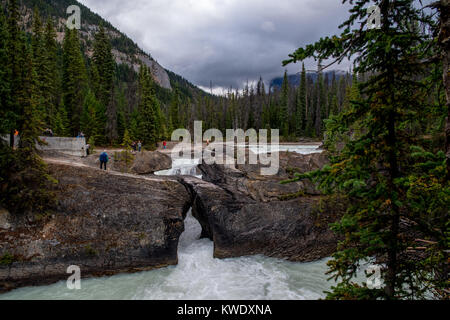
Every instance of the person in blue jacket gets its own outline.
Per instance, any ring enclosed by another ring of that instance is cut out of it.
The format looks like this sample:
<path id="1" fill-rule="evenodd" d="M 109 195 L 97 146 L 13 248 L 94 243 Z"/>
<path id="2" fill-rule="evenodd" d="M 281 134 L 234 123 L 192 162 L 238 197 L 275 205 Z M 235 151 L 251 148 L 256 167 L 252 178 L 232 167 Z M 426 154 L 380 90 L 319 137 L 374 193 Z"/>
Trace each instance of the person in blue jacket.
<path id="1" fill-rule="evenodd" d="M 101 170 L 104 166 L 104 170 L 107 170 L 107 164 L 109 160 L 108 153 L 107 155 L 106 150 L 104 150 L 104 152 L 100 154 L 100 168 Z"/>

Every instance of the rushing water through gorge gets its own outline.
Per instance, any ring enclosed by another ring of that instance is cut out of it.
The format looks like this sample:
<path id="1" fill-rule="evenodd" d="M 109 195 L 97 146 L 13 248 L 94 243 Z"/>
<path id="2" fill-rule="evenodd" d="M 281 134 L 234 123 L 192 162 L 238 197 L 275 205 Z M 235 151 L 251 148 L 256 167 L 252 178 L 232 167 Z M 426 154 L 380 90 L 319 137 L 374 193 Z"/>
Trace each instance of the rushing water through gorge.
<path id="1" fill-rule="evenodd" d="M 81 280 L 81 290 L 68 290 L 64 281 L 48 286 L 21 288 L 0 296 L 0 299 L 152 299 L 255 299 L 317 299 L 323 296 L 323 291 L 329 288 L 325 273 L 326 269 L 325 261 L 310 263 L 295 263 L 259 256 L 221 260 L 213 258 L 213 243 L 207 239 L 199 239 L 201 228 L 197 221 L 189 213 L 185 223 L 185 230 L 180 239 L 178 256 L 180 263 L 176 266 L 140 273 L 99 278 L 85 279 Z"/>
<path id="2" fill-rule="evenodd" d="M 288 299 L 295 300 L 324 298 L 324 290 L 328 290 L 334 283 L 327 281 L 328 276 L 324 274 L 327 270 L 326 263 L 327 259 L 310 263 L 297 263 L 261 256 L 242 257 L 222 260 L 213 258 L 213 242 L 207 239 L 200 239 L 201 228 L 198 222 L 189 214 L 185 221 L 185 231 L 180 238 L 178 254 L 179 265 L 141 273 L 119 275 L 108 277 L 85 279 L 81 281 L 81 290 L 68 290 L 65 281 L 47 286 L 21 288 L 5 294 L 0 295 L 0 299 L 154 299 L 225 299 L 229 300 L 242 299 Z M 188 163 L 176 163 L 171 170 L 158 173 L 159 175 L 196 174 L 196 161 Z M 280 146 L 283 149 L 304 154 L 318 151 L 318 146 Z"/>

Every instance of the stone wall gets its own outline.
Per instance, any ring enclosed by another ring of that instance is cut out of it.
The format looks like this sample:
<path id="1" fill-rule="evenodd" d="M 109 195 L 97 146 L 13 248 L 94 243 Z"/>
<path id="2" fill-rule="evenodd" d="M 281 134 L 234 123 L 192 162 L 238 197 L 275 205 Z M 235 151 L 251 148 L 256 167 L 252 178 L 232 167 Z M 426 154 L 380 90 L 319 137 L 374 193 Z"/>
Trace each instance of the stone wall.
<path id="1" fill-rule="evenodd" d="M 74 138 L 52 137 L 40 137 L 42 141 L 46 142 L 48 145 L 42 145 L 38 146 L 38 149 L 44 151 L 54 151 L 69 155 L 75 156 L 86 157 L 86 142 L 85 138 Z"/>
<path id="2" fill-rule="evenodd" d="M 54 151 L 65 154 L 74 156 L 85 157 L 86 155 L 86 142 L 85 138 L 77 138 L 55 137 L 41 137 L 39 138 L 47 144 L 37 146 L 38 149 L 44 151 Z M 3 141 L 4 140 L 9 143 L 9 135 L 3 137 Z M 15 143 L 16 148 L 19 142 L 16 136 Z"/>

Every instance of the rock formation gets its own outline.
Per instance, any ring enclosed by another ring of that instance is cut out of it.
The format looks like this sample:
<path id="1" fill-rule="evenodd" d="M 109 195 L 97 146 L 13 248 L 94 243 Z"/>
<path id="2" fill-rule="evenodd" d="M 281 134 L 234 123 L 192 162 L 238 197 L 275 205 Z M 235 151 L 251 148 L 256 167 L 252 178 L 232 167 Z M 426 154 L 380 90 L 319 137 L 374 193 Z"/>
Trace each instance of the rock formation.
<path id="1" fill-rule="evenodd" d="M 244 165 L 233 168 L 221 165 L 199 165 L 205 181 L 183 176 L 179 181 L 187 186 L 193 199 L 193 213 L 202 226 L 202 236 L 214 240 L 214 256 L 218 258 L 227 258 L 247 255 L 262 254 L 273 257 L 284 258 L 294 261 L 311 261 L 326 257 L 335 251 L 338 239 L 329 227 L 329 223 L 336 221 L 342 211 L 342 206 L 322 196 L 311 182 L 299 182 L 291 184 L 280 184 L 281 181 L 291 178 L 293 167 L 298 167 L 297 171 L 305 172 L 320 168 L 326 163 L 326 156 L 322 154 L 304 155 L 280 153 L 281 167 L 277 176 L 259 176 L 259 166 Z"/>
<path id="2" fill-rule="evenodd" d="M 171 157 L 166 154 L 156 151 L 154 152 L 146 152 L 138 153 L 135 157 L 133 165 L 131 169 L 133 173 L 140 174 L 151 174 L 158 171 L 165 170 L 172 168 L 172 161 Z"/>
<path id="3" fill-rule="evenodd" d="M 23 286 L 46 284 L 69 278 L 66 269 L 72 265 L 80 266 L 82 277 L 109 275 L 124 272 L 135 272 L 177 264 L 177 249 L 179 237 L 184 229 L 184 219 L 190 207 L 202 227 L 202 236 L 214 240 L 214 257 L 225 258 L 259 254 L 297 261 L 311 261 L 326 257 L 334 252 L 338 239 L 329 228 L 329 223 L 336 221 L 343 209 L 339 201 L 332 201 L 319 193 L 312 182 L 279 183 L 292 177 L 294 172 L 305 172 L 320 168 L 328 161 L 324 154 L 302 155 L 287 153 L 280 153 L 280 170 L 276 176 L 260 176 L 260 166 L 248 165 L 227 166 L 203 164 L 199 166 L 204 180 L 191 177 L 174 177 L 134 176 L 113 171 L 105 172 L 84 164 L 77 166 L 68 161 L 64 164 L 53 161 L 50 165 L 51 173 L 59 182 L 55 191 L 59 201 L 56 209 L 47 216 L 23 215 L 14 217 L 0 207 L 0 292 Z M 137 156 L 133 169 L 135 173 L 146 173 L 165 168 L 163 155 L 158 153 L 145 153 Z"/>
<path id="4" fill-rule="evenodd" d="M 82 169 L 65 165 L 50 165 L 51 173 L 59 182 L 56 192 L 59 200 L 58 206 L 53 214 L 47 217 L 24 216 L 11 218 L 6 212 L 1 212 L 0 237 L 0 291 L 27 285 L 45 284 L 68 278 L 67 268 L 72 265 L 80 266 L 83 277 L 108 275 L 123 272 L 134 272 L 177 264 L 177 248 L 179 236 L 184 230 L 184 218 L 190 206 L 190 197 L 185 188 L 178 182 L 167 178 L 156 179 L 123 176 L 104 172 L 86 167 Z"/>

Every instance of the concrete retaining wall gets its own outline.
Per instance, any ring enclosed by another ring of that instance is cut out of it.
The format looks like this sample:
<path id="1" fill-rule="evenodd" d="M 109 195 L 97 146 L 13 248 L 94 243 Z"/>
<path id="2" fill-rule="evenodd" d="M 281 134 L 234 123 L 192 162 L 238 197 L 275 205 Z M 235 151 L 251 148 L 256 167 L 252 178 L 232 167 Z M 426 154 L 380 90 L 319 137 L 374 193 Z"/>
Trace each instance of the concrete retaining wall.
<path id="1" fill-rule="evenodd" d="M 39 138 L 47 144 L 45 145 L 37 145 L 37 150 L 48 151 L 53 151 L 58 152 L 69 155 L 82 157 L 86 157 L 86 142 L 85 138 L 76 138 L 54 137 L 43 137 L 45 136 Z M 2 138 L 9 143 L 9 134 Z M 15 141 L 15 145 L 18 146 L 19 139 L 16 137 Z"/>
<path id="2" fill-rule="evenodd" d="M 46 142 L 47 145 L 39 145 L 38 148 L 39 150 L 48 151 L 54 151 L 74 156 L 85 157 L 86 155 L 86 142 L 85 138 L 74 138 L 52 137 L 40 137 L 42 141 Z"/>

